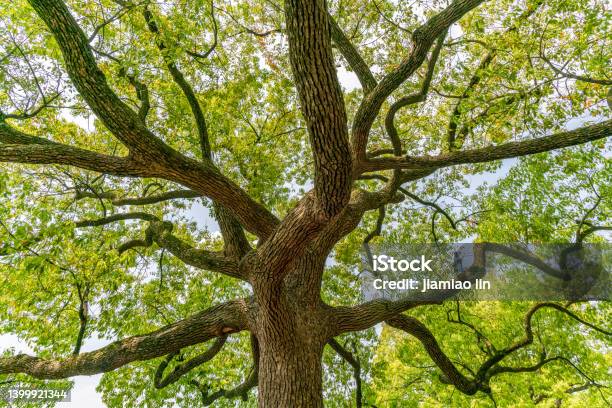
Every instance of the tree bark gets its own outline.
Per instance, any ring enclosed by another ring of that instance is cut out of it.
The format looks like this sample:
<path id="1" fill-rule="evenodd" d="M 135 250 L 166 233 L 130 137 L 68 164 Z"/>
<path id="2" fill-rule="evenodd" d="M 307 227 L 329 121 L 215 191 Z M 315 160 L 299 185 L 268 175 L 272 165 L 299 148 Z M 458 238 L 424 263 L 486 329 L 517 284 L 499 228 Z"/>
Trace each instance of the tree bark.
<path id="1" fill-rule="evenodd" d="M 319 251 L 312 251 L 290 266 L 281 285 L 276 284 L 264 279 L 253 282 L 258 306 L 255 331 L 259 344 L 259 407 L 323 407 L 322 386 L 322 355 L 324 347 L 330 336 L 329 311 L 319 297 L 313 298 L 304 291 L 304 285 L 309 286 L 299 278 L 310 276 L 318 276 L 323 272 L 325 256 L 320 256 Z"/>
<path id="2" fill-rule="evenodd" d="M 322 355 L 323 347 L 319 344 L 314 344 L 303 339 L 292 338 L 285 333 L 278 332 L 277 338 L 267 337 L 262 343 L 260 360 L 259 385 L 259 407 L 266 408 L 277 408 L 285 407 L 290 408 L 305 407 L 314 408 L 323 406 L 322 388 Z"/>

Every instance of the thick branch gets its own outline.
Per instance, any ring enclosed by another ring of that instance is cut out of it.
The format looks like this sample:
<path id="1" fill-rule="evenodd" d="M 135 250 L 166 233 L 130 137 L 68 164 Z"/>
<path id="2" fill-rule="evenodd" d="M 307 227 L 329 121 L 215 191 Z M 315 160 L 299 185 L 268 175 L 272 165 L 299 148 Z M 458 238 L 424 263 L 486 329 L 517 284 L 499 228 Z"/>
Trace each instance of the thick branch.
<path id="1" fill-rule="evenodd" d="M 179 69 L 175 61 L 164 55 L 169 71 L 175 83 L 179 86 L 188 102 L 197 127 L 200 145 L 200 149 L 203 160 L 212 161 L 212 153 L 206 120 L 200 104 L 192 87 Z M 217 202 L 213 203 L 214 215 L 219 224 L 222 235 L 224 239 L 225 251 L 228 256 L 241 257 L 251 249 L 240 224 L 227 208 Z M 159 28 L 156 23 L 150 10 L 146 8 L 143 13 L 145 19 L 148 27 L 151 32 L 159 36 Z M 214 6 L 211 2 L 211 12 L 214 28 L 214 43 L 210 49 L 203 55 L 198 54 L 198 58 L 205 58 L 215 49 L 217 42 L 217 24 L 214 15 Z M 165 44 L 158 38 L 157 43 L 159 50 L 163 53 L 166 48 Z"/>
<path id="2" fill-rule="evenodd" d="M 129 213 L 117 214 L 100 219 L 80 221 L 76 223 L 77 227 L 88 227 L 105 225 L 117 221 L 138 219 L 151 222 L 150 223 L 145 233 L 145 240 L 136 239 L 126 242 L 117 248 L 119 253 L 138 247 L 149 247 L 155 242 L 159 247 L 167 250 L 186 264 L 192 266 L 203 269 L 221 273 L 233 277 L 241 279 L 247 278 L 241 273 L 238 262 L 235 258 L 228 257 L 222 252 L 209 251 L 195 248 L 172 234 L 173 224 L 167 221 L 162 222 L 156 217 L 146 213 L 137 212 L 135 213 Z"/>
<path id="3" fill-rule="evenodd" d="M 352 178 L 352 162 L 349 145 L 347 123 L 344 101 L 337 75 L 331 45 L 329 16 L 324 0 L 309 0 L 305 1 L 285 0 L 285 11 L 291 67 L 299 96 L 302 112 L 307 125 L 310 141 L 314 156 L 316 204 L 320 209 L 325 217 L 333 217 L 349 202 Z"/>
<path id="4" fill-rule="evenodd" d="M 189 346 L 204 342 L 210 339 L 246 329 L 247 325 L 245 316 L 247 305 L 245 300 L 235 300 L 221 305 L 215 306 L 185 319 L 169 325 L 148 334 L 131 337 L 117 341 L 98 350 L 62 359 L 46 359 L 22 354 L 11 357 L 0 358 L 0 374 L 10 374 L 23 373 L 41 379 L 58 379 L 81 375 L 91 375 L 111 371 L 135 361 L 143 361 L 163 356 Z"/>
<path id="5" fill-rule="evenodd" d="M 181 240 L 172 234 L 172 224 L 168 222 L 152 222 L 149 227 L 147 233 L 151 235 L 153 241 L 161 247 L 166 249 L 175 256 L 185 263 L 192 266 L 221 273 L 233 277 L 241 279 L 246 279 L 241 272 L 237 261 L 233 258 L 226 257 L 224 253 L 194 248 L 187 243 Z"/>
<path id="6" fill-rule="evenodd" d="M 398 168 L 416 169 L 423 168 L 439 168 L 461 164 L 486 162 L 534 154 L 581 144 L 608 137 L 612 134 L 612 119 L 601 123 L 530 140 L 504 143 L 504 144 L 475 149 L 445 153 L 437 156 L 373 158 L 361 166 L 363 171 L 374 171 Z"/>
<path id="7" fill-rule="evenodd" d="M 96 172 L 120 176 L 145 177 L 148 175 L 148 170 L 144 168 L 138 163 L 126 158 L 105 155 L 74 147 L 55 143 L 50 144 L 0 144 L 0 162 L 8 162 L 30 164 L 47 164 L 68 165 Z"/>
<path id="8" fill-rule="evenodd" d="M 360 331 L 365 330 L 381 322 L 391 318 L 403 312 L 416 307 L 441 303 L 438 301 L 424 301 L 402 300 L 396 301 L 381 299 L 377 299 L 352 307 L 335 307 L 332 312 L 336 320 L 336 326 L 334 332 L 337 335 L 348 332 Z"/>
<path id="9" fill-rule="evenodd" d="M 240 259 L 248 253 L 252 248 L 245 234 L 242 226 L 233 214 L 224 207 L 214 202 L 213 207 L 214 216 L 218 223 L 223 238 L 224 246 L 224 252 L 227 257 L 236 259 Z"/>
<path id="10" fill-rule="evenodd" d="M 121 141 L 140 157 L 153 160 L 158 159 L 162 155 L 172 153 L 170 148 L 157 137 L 147 130 L 137 114 L 128 107 L 110 88 L 102 71 L 98 68 L 87 38 L 64 3 L 60 0 L 30 0 L 31 5 L 53 34 L 62 52 L 68 74 L 79 93 L 108 129 Z"/>
<path id="11" fill-rule="evenodd" d="M 128 158 L 105 155 L 84 149 L 62 144 L 40 137 L 30 135 L 13 128 L 4 122 L 0 122 L 0 162 L 9 162 L 35 164 L 51 164 L 68 165 L 103 173 L 124 176 L 147 176 L 147 170 L 138 163 Z"/>
<path id="12" fill-rule="evenodd" d="M 251 248 L 244 234 L 242 227 L 231 213 L 223 208 L 218 204 L 214 204 L 215 216 L 219 224 L 224 240 L 226 257 L 240 258 L 246 254 Z M 202 197 L 202 195 L 196 191 L 183 189 L 184 190 L 174 190 L 154 195 L 131 198 L 117 198 L 115 193 L 111 192 L 98 192 L 78 190 L 75 195 L 75 199 L 91 198 L 98 199 L 109 199 L 114 206 L 125 206 L 129 205 L 138 206 L 154 204 L 170 200 Z M 129 249 L 144 246 L 144 247 L 152 245 L 152 240 L 132 240 L 120 246 L 119 252 L 123 252 Z"/>
<path id="13" fill-rule="evenodd" d="M 27 145 L 31 144 L 48 145 L 57 145 L 57 143 L 47 139 L 30 135 L 20 131 L 10 126 L 6 123 L 0 120 L 0 143 L 5 144 L 22 144 Z"/>

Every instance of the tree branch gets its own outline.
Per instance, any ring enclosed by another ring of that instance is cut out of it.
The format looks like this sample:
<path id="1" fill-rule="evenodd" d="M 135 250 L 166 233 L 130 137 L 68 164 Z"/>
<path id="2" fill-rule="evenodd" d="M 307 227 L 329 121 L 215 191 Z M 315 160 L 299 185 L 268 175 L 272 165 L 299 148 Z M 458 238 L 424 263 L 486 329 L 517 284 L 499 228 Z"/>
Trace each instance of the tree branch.
<path id="1" fill-rule="evenodd" d="M 172 229 L 172 224 L 168 222 L 151 222 L 146 234 L 151 236 L 153 241 L 162 248 L 164 248 L 185 263 L 198 268 L 221 273 L 236 278 L 244 280 L 247 278 L 240 269 L 238 261 L 233 258 L 226 257 L 224 253 L 194 248 L 171 233 Z"/>
<path id="2" fill-rule="evenodd" d="M 396 89 L 420 67 L 434 41 L 455 22 L 468 12 L 478 6 L 484 0 L 455 0 L 445 9 L 431 18 L 423 25 L 414 31 L 412 36 L 413 46 L 410 55 L 393 71 L 387 74 L 361 103 L 355 116 L 353 123 L 351 140 L 353 153 L 358 162 L 366 160 L 366 147 L 371 127 L 382 105 L 388 96 Z"/>
<path id="3" fill-rule="evenodd" d="M 406 296 L 395 300 L 389 299 L 376 299 L 355 306 L 349 307 L 345 306 L 332 308 L 331 312 L 334 317 L 334 336 L 347 332 L 358 331 L 368 329 L 376 324 L 394 317 L 403 312 L 419 306 L 438 304 L 457 293 L 456 289 L 450 289 L 445 291 L 440 290 L 436 300 L 421 298 L 417 295 L 410 297 Z M 474 260 L 471 266 L 459 274 L 455 279 L 460 280 L 472 281 L 484 275 L 486 263 L 485 246 L 476 243 L 473 247 Z"/>
<path id="4" fill-rule="evenodd" d="M 446 33 L 446 31 L 439 36 L 428 63 L 427 71 L 420 90 L 413 94 L 401 98 L 392 104 L 387 113 L 385 120 L 385 127 L 387 134 L 392 141 L 393 149 L 394 156 L 401 156 L 403 151 L 401 142 L 399 138 L 398 132 L 394 124 L 395 116 L 400 109 L 426 100 L 435 69 L 436 63 L 440 53 Z M 368 157 L 372 157 L 371 153 Z"/>
<path id="5" fill-rule="evenodd" d="M 375 87 L 377 83 L 369 67 L 365 62 L 354 45 L 351 42 L 334 19 L 330 15 L 329 20 L 331 31 L 331 37 L 338 49 L 358 78 L 365 94 Z"/>
<path id="6" fill-rule="evenodd" d="M 103 73 L 97 65 L 86 37 L 62 0 L 30 0 L 32 6 L 53 34 L 62 52 L 69 76 L 78 91 L 106 127 L 129 148 L 132 156 L 148 168 L 148 176 L 161 178 L 180 183 L 205 195 L 229 208 L 247 229 L 263 239 L 269 236 L 279 223 L 277 218 L 264 207 L 252 199 L 244 190 L 221 174 L 210 160 L 200 162 L 186 157 L 170 147 L 148 130 L 137 114 L 128 107 L 110 88 Z"/>
<path id="7" fill-rule="evenodd" d="M 42 111 L 47 108 L 50 107 L 52 102 L 60 96 L 60 93 L 57 93 L 47 99 L 43 94 L 43 102 L 37 107 L 30 111 L 26 111 L 19 113 L 4 113 L 0 110 L 0 121 L 7 119 L 23 120 L 32 118 L 38 115 Z"/>
<path id="8" fill-rule="evenodd" d="M 564 307 L 554 303 L 539 303 L 532 307 L 524 317 L 525 337 L 512 345 L 501 350 L 497 351 L 482 364 L 474 375 L 474 379 L 470 379 L 457 370 L 455 366 L 442 350 L 430 330 L 417 319 L 400 314 L 386 321 L 390 326 L 404 331 L 416 337 L 423 345 L 433 361 L 442 371 L 444 375 L 443 381 L 452 384 L 463 393 L 470 395 L 480 391 L 490 394 L 489 382 L 493 376 L 503 373 L 515 373 L 536 371 L 544 365 L 552 361 L 561 360 L 566 361 L 584 375 L 577 367 L 568 360 L 561 357 L 546 358 L 545 354 L 540 355 L 540 360 L 536 365 L 521 367 L 506 367 L 496 365 L 509 355 L 533 343 L 532 318 L 537 311 L 543 308 L 553 308 L 566 314 L 583 324 L 606 335 L 612 335 L 612 333 L 585 321 Z M 587 379 L 592 380 L 588 375 Z"/>
<path id="9" fill-rule="evenodd" d="M 224 253 L 228 258 L 237 259 L 241 259 L 252 249 L 250 244 L 239 221 L 224 207 L 216 203 L 213 203 L 213 214 L 219 225 L 224 244 Z"/>
<path id="10" fill-rule="evenodd" d="M 113 22 L 118 20 L 123 17 L 123 15 L 127 14 L 132 8 L 136 7 L 136 4 L 127 4 L 112 15 L 101 23 L 96 26 L 88 38 L 88 42 L 91 43 L 102 29 Z"/>
<path id="11" fill-rule="evenodd" d="M 520 349 L 525 347 L 533 343 L 534 335 L 532 327 L 532 319 L 535 313 L 541 309 L 546 308 L 551 308 L 566 314 L 573 319 L 586 326 L 605 335 L 612 336 L 612 332 L 598 327 L 591 323 L 586 321 L 564 307 L 558 304 L 549 302 L 535 304 L 527 313 L 524 318 L 524 324 L 525 336 L 520 340 L 496 353 L 482 364 L 476 374 L 476 378 L 480 380 L 484 380 L 488 378 L 489 374 L 489 370 L 495 366 L 509 355 Z"/>
<path id="12" fill-rule="evenodd" d="M 401 314 L 385 321 L 390 326 L 403 331 L 413 336 L 419 340 L 425 348 L 432 361 L 440 368 L 447 380 L 455 386 L 460 391 L 468 395 L 472 395 L 479 391 L 490 393 L 490 388 L 486 385 L 470 379 L 465 376 L 458 370 L 450 359 L 441 349 L 436 339 L 431 332 L 425 325 L 415 318 Z"/>
<path id="13" fill-rule="evenodd" d="M 530 140 L 512 142 L 470 150 L 457 151 L 441 154 L 437 156 L 423 156 L 417 157 L 407 156 L 401 157 L 371 158 L 360 167 L 365 172 L 399 168 L 413 169 L 428 168 L 441 168 L 460 164 L 479 163 L 534 154 L 562 148 L 581 144 L 608 137 L 612 134 L 612 119 L 593 125 L 587 126 L 573 130 L 560 132 L 555 134 Z"/>
<path id="14" fill-rule="evenodd" d="M 191 86 L 173 60 L 164 53 L 167 47 L 159 37 L 160 33 L 158 26 L 151 11 L 146 7 L 143 11 L 143 15 L 147 24 L 149 31 L 157 36 L 156 41 L 158 48 L 163 55 L 169 71 L 175 83 L 179 86 L 188 102 L 196 123 L 201 149 L 203 152 L 211 152 L 211 149 L 209 141 L 207 125 L 200 105 L 196 95 Z M 210 160 L 210 153 L 204 156 Z"/>
<path id="15" fill-rule="evenodd" d="M 209 48 L 203 53 L 196 52 L 187 50 L 186 53 L 195 58 L 200 59 L 205 59 L 209 57 L 211 53 L 215 50 L 218 44 L 218 26 L 217 21 L 215 15 L 215 8 L 214 1 L 211 1 L 211 8 L 210 12 L 213 25 L 213 42 Z"/>
<path id="16" fill-rule="evenodd" d="M 204 352 L 182 364 L 175 367 L 172 372 L 165 377 L 163 377 L 165 369 L 172 360 L 181 350 L 170 354 L 159 365 L 154 377 L 154 386 L 158 389 L 164 388 L 174 383 L 190 371 L 199 366 L 209 361 L 219 353 L 227 340 L 227 336 L 223 335 L 215 339 L 213 345 Z"/>
<path id="17" fill-rule="evenodd" d="M 381 299 L 377 299 L 354 306 L 348 306 L 334 307 L 332 310 L 335 320 L 334 336 L 348 332 L 352 332 L 365 330 L 381 322 L 391 318 L 405 311 L 421 306 L 442 303 L 438 301 L 416 301 L 403 299 L 396 301 Z"/>
<path id="18" fill-rule="evenodd" d="M 103 218 L 91 220 L 76 221 L 77 228 L 101 226 L 119 221 L 130 220 L 139 220 L 148 221 L 149 225 L 145 232 L 145 240 L 132 240 L 124 243 L 117 248 L 119 253 L 138 247 L 149 247 L 155 242 L 159 247 L 167 250 L 186 264 L 198 268 L 221 273 L 233 277 L 245 280 L 246 278 L 239 268 L 238 259 L 227 257 L 224 253 L 194 248 L 190 245 L 172 234 L 173 224 L 167 221 L 160 221 L 157 217 L 147 213 L 137 212 L 116 214 Z"/>
<path id="19" fill-rule="evenodd" d="M 493 61 L 497 55 L 498 49 L 494 48 L 487 52 L 480 62 L 463 93 L 459 97 L 456 103 L 449 122 L 447 136 L 449 151 L 456 148 L 456 142 L 459 118 L 462 112 L 462 105 L 465 99 L 467 99 L 482 79 L 482 73 Z M 505 32 L 506 33 L 515 32 L 518 28 L 520 23 L 531 16 L 543 2 L 542 0 L 537 0 L 527 8 Z M 460 132 L 460 136 L 464 138 L 468 128 L 464 126 Z"/>
<path id="20" fill-rule="evenodd" d="M 27 134 L 16 129 L 4 122 L 0 121 L 0 162 L 8 162 L 34 164 L 49 164 L 68 165 L 98 172 L 121 176 L 129 176 L 142 177 L 148 174 L 148 170 L 128 157 L 110 156 L 71 146 L 62 144 L 43 138 Z"/>
<path id="21" fill-rule="evenodd" d="M 479 349 L 484 353 L 490 355 L 497 351 L 497 350 L 493 343 L 474 325 L 462 319 L 462 315 L 460 309 L 460 301 L 456 300 L 455 302 L 456 306 L 455 310 L 457 315 L 456 319 L 452 318 L 452 313 L 453 309 L 447 309 L 447 321 L 451 323 L 462 325 L 470 329 L 476 336 Z M 482 342 L 484 342 L 484 346 L 482 346 Z"/>
<path id="22" fill-rule="evenodd" d="M 148 196 L 138 197 L 117 198 L 115 194 L 111 192 L 101 193 L 97 193 L 89 191 L 77 190 L 75 195 L 75 199 L 78 200 L 85 198 L 104 199 L 109 199 L 114 206 L 126 206 L 130 205 L 137 206 L 141 206 L 153 204 L 175 199 L 185 199 L 202 197 L 201 193 L 192 190 L 182 189 L 180 190 L 172 190 L 160 194 Z"/>
<path id="23" fill-rule="evenodd" d="M 437 213 L 441 213 L 449 222 L 453 229 L 456 229 L 456 224 L 459 222 L 455 222 L 449 214 L 436 203 L 434 202 L 422 199 L 421 198 L 402 187 L 398 187 L 397 191 L 407 196 L 413 200 L 425 206 L 428 206 L 436 210 Z M 362 179 L 373 179 L 388 182 L 389 178 L 385 176 L 378 174 L 372 174 L 370 175 L 364 175 L 359 178 Z M 400 183 L 407 181 L 412 181 L 412 175 L 406 174 L 402 174 L 400 177 Z M 415 177 L 421 178 L 416 175 Z M 428 175 L 429 173 L 425 174 Z"/>
<path id="24" fill-rule="evenodd" d="M 437 212 L 442 214 L 449 222 L 452 228 L 456 230 L 456 223 L 449 214 L 436 203 L 431 201 L 424 200 L 414 194 L 403 188 L 400 188 L 397 190 L 406 195 L 415 201 L 425 206 L 428 206 L 435 209 Z"/>
<path id="25" fill-rule="evenodd" d="M 333 338 L 328 341 L 328 343 L 336 353 L 351 365 L 353 369 L 353 374 L 356 384 L 355 396 L 356 408 L 362 408 L 362 388 L 361 369 L 361 365 L 358 358 L 356 357 L 344 347 L 337 342 L 334 338 Z"/>
<path id="26" fill-rule="evenodd" d="M 141 212 L 133 212 L 131 213 L 122 213 L 116 214 L 98 219 L 88 220 L 84 220 L 76 222 L 75 224 L 77 228 L 90 227 L 101 226 L 109 224 L 115 222 L 119 221 L 132 220 L 141 220 L 153 222 L 160 220 L 157 217 L 147 213 Z"/>
<path id="27" fill-rule="evenodd" d="M 79 318 L 79 330 L 77 336 L 73 353 L 73 355 L 78 355 L 81 349 L 85 334 L 89 317 L 89 303 L 88 299 L 89 295 L 89 287 L 85 287 L 84 290 L 81 290 L 81 285 L 75 281 L 79 298 L 79 308 L 78 312 Z"/>
<path id="28" fill-rule="evenodd" d="M 98 350 L 62 359 L 46 359 L 22 354 L 10 357 L 0 357 L 0 374 L 12 374 L 23 373 L 39 379 L 58 379 L 81 375 L 92 375 L 111 371 L 135 361 L 143 361 L 159 357 L 176 351 L 182 348 L 201 343 L 213 338 L 247 329 L 246 314 L 247 304 L 245 300 L 235 300 L 208 309 L 185 319 L 169 325 L 147 334 L 126 338 L 115 342 Z"/>
<path id="29" fill-rule="evenodd" d="M 564 71 L 555 66 L 550 60 L 546 57 L 542 48 L 542 43 L 540 43 L 540 52 L 539 56 L 555 73 L 564 77 L 584 82 L 602 85 L 607 86 L 612 85 L 612 80 L 608 80 L 592 78 L 585 76 L 579 75 Z"/>
<path id="30" fill-rule="evenodd" d="M 324 0 L 285 0 L 285 17 L 289 42 L 289 55 L 294 78 L 299 96 L 302 112 L 307 125 L 311 147 L 313 152 L 315 172 L 314 179 L 316 203 L 325 217 L 329 218 L 337 214 L 349 202 L 352 179 L 352 162 L 349 145 L 347 123 L 344 100 L 337 76 L 332 50 L 329 26 L 330 20 Z"/>
<path id="31" fill-rule="evenodd" d="M 254 335 L 251 335 L 251 347 L 254 361 L 252 369 L 246 379 L 240 384 L 234 388 L 229 390 L 222 389 L 210 394 L 208 386 L 202 384 L 196 380 L 192 380 L 191 383 L 197 387 L 201 391 L 203 405 L 208 406 L 220 398 L 232 399 L 236 398 L 240 398 L 244 401 L 247 401 L 249 391 L 258 385 L 259 361 L 259 347 L 257 339 Z"/>
<path id="32" fill-rule="evenodd" d="M 144 159 L 157 160 L 162 156 L 172 155 L 172 149 L 148 130 L 136 114 L 112 91 L 107 82 L 104 74 L 97 65 L 87 38 L 62 0 L 30 0 L 31 5 L 53 34 L 62 52 L 69 77 L 79 93 L 108 129 L 132 151 Z"/>
<path id="33" fill-rule="evenodd" d="M 193 89 L 177 66 L 175 62 L 168 57 L 164 56 L 169 71 L 175 83 L 179 86 L 188 102 L 197 126 L 200 145 L 200 149 L 203 160 L 212 162 L 212 153 L 207 124 L 201 106 Z M 220 228 L 224 241 L 227 255 L 241 257 L 251 249 L 245 236 L 242 227 L 232 214 L 222 205 L 215 202 L 213 205 L 214 215 L 219 223 Z M 151 32 L 159 36 L 159 29 L 149 9 L 145 8 L 143 12 L 144 17 Z M 213 50 L 217 43 L 217 24 L 214 15 L 214 5 L 211 5 L 211 12 L 214 28 L 214 43 L 208 51 L 203 55 L 197 54 L 198 58 L 206 58 Z M 166 48 L 165 45 L 159 38 L 157 43 L 159 50 L 163 53 Z"/>
<path id="34" fill-rule="evenodd" d="M 505 245 L 493 243 L 486 243 L 485 246 L 487 252 L 499 253 L 518 260 L 535 267 L 549 275 L 564 280 L 571 280 L 571 275 L 566 271 L 556 269 L 537 257 L 525 251 L 519 250 Z"/>
<path id="35" fill-rule="evenodd" d="M 119 71 L 119 75 L 127 78 L 130 84 L 134 89 L 136 93 L 137 98 L 141 103 L 138 112 L 138 116 L 143 123 L 146 123 L 146 119 L 148 114 L 151 107 L 148 87 L 142 82 L 137 79 L 135 75 L 129 74 L 125 71 L 125 68 L 121 67 Z"/>
<path id="36" fill-rule="evenodd" d="M 378 211 L 378 215 L 375 228 L 364 238 L 363 244 L 367 244 L 375 237 L 381 235 L 385 217 L 386 213 L 385 205 L 380 206 Z"/>
<path id="37" fill-rule="evenodd" d="M 60 144 L 47 139 L 35 136 L 30 135 L 20 131 L 10 126 L 4 122 L 0 118 L 0 144 L 13 144 L 17 145 L 21 144 L 26 145 L 36 144 L 41 145 L 56 145 L 63 146 Z"/>
<path id="38" fill-rule="evenodd" d="M 101 173 L 119 176 L 144 177 L 149 175 L 148 170 L 128 158 L 109 156 L 70 146 L 55 143 L 46 145 L 34 144 L 0 144 L 0 162 L 7 162 L 29 164 L 51 164 L 72 166 Z"/>

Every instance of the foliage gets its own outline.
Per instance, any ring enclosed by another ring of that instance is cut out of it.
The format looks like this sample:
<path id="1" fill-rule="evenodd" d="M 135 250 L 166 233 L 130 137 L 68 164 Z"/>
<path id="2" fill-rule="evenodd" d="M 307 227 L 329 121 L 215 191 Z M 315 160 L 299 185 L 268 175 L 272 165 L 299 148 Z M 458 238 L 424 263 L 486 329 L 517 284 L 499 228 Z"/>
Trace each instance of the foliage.
<path id="1" fill-rule="evenodd" d="M 151 107 L 145 123 L 167 143 L 188 157 L 202 156 L 188 101 L 168 71 L 166 61 L 174 61 L 191 84 L 206 116 L 214 161 L 221 171 L 281 219 L 314 184 L 313 159 L 291 72 L 282 6 L 275 1 L 215 2 L 177 0 L 165 2 L 69 1 L 70 10 L 88 35 L 99 64 L 114 91 L 136 111 L 142 105 L 134 81 L 147 85 Z M 79 308 L 88 305 L 85 344 L 95 338 L 110 341 L 150 331 L 224 301 L 251 294 L 251 286 L 226 276 L 188 266 L 156 245 L 120 254 L 116 249 L 127 240 L 144 238 L 147 225 L 136 219 L 90 228 L 76 228 L 75 221 L 140 210 L 141 206 L 117 207 L 95 194 L 111 193 L 118 198 L 146 196 L 178 188 L 171 180 L 114 177 L 65 166 L 34 166 L 3 163 L 0 173 L 0 334 L 15 334 L 42 358 L 72 354 L 80 327 Z M 453 25 L 442 48 L 427 101 L 399 112 L 395 122 L 405 148 L 411 155 L 432 155 L 446 151 L 452 122 L 457 125 L 455 140 L 461 149 L 477 148 L 521 138 L 537 137 L 609 118 L 608 86 L 569 78 L 553 70 L 547 60 L 562 70 L 592 78 L 608 78 L 612 55 L 609 6 L 604 1 L 536 0 L 517 1 L 503 0 L 484 4 Z M 418 242 L 475 240 L 497 242 L 566 242 L 575 238 L 577 219 L 600 225 L 610 223 L 612 174 L 607 143 L 602 140 L 591 144 L 517 159 L 452 166 L 404 186 L 407 190 L 440 205 L 457 224 L 456 230 L 440 212 L 409 199 L 388 208 L 383 234 L 374 241 Z M 127 151 L 95 116 L 71 83 L 55 40 L 25 0 L 15 0 L 0 9 L 0 121 L 56 141 L 107 154 L 123 154 Z M 492 380 L 492 395 L 499 406 L 529 406 L 541 395 L 543 407 L 561 400 L 567 407 L 602 406 L 609 400 L 609 339 L 554 311 L 542 311 L 537 315 L 538 341 L 505 363 L 518 365 L 532 364 L 541 350 L 567 357 L 574 365 L 552 362 L 535 373 L 505 374 Z M 378 327 L 338 337 L 361 361 L 365 402 L 381 407 L 492 406 L 488 395 L 465 396 L 443 381 L 419 342 L 390 327 Z M 201 396 L 190 380 L 204 380 L 213 391 L 239 385 L 251 368 L 248 334 L 232 336 L 221 353 L 171 386 L 158 391 L 151 380 L 162 358 L 134 363 L 105 374 L 98 388 L 107 406 L 191 406 Z M 329 1 L 328 7 L 377 77 L 399 65 L 410 47 L 410 33 L 447 2 L 382 0 L 373 2 Z M 375 224 L 377 214 L 373 210 L 332 250 L 322 283 L 322 299 L 332 306 L 360 303 L 359 250 L 364 238 Z M 175 224 L 174 234 L 195 247 L 222 250 L 223 244 L 207 197 L 164 201 L 145 208 L 147 212 Z M 456 314 L 454 302 L 411 311 L 431 329 L 441 346 L 468 375 L 485 358 L 471 329 L 447 322 L 447 309 Z M 517 302 L 461 303 L 462 314 L 499 349 L 523 335 L 522 317 L 531 305 Z M 327 346 L 324 355 L 324 396 L 329 406 L 345 407 L 354 403 L 352 368 Z M 350 66 L 335 49 L 350 126 L 362 96 Z M 573 305 L 573 310 L 596 325 L 609 325 L 610 304 L 600 303 Z M 382 113 L 372 125 L 369 149 L 390 148 Z M 425 64 L 417 73 L 393 94 L 398 97 L 420 90 Z M 141 14 L 145 4 L 154 12 L 160 33 L 151 33 Z M 219 399 L 216 406 L 256 406 L 253 397 L 248 401 Z M 183 360 L 210 346 L 210 342 L 184 350 Z M 357 184 L 368 191 L 381 185 L 378 180 L 361 180 Z M 567 390 L 590 381 L 600 384 L 572 394 Z M 607 242 L 610 236 L 593 234 L 587 240 Z M 199 56 L 218 41 L 208 58 Z M 15 376 L 19 382 L 32 382 L 31 378 Z M 481 63 L 491 53 L 491 62 Z"/>

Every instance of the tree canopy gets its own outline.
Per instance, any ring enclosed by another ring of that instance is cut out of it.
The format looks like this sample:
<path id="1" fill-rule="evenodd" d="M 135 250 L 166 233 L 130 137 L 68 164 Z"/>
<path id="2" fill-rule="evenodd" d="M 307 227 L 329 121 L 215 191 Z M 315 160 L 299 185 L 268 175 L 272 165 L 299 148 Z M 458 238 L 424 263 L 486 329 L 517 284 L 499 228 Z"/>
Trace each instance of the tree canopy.
<path id="1" fill-rule="evenodd" d="M 71 376 L 104 373 L 98 389 L 107 406 L 257 406 L 345 406 L 607 406 L 610 402 L 610 302 L 419 302 L 364 301 L 360 291 L 360 248 L 364 242 L 605 243 L 609 241 L 612 168 L 610 163 L 612 34 L 609 4 L 600 0 L 446 1 L 259 0 L 255 1 L 147 0 L 12 0 L 0 9 L 0 334 L 15 334 L 35 351 L 35 357 L 6 350 L 0 358 L 0 387 L 4 384 L 65 384 Z M 86 343 L 98 338 L 111 344 L 92 352 L 81 352 Z"/>

